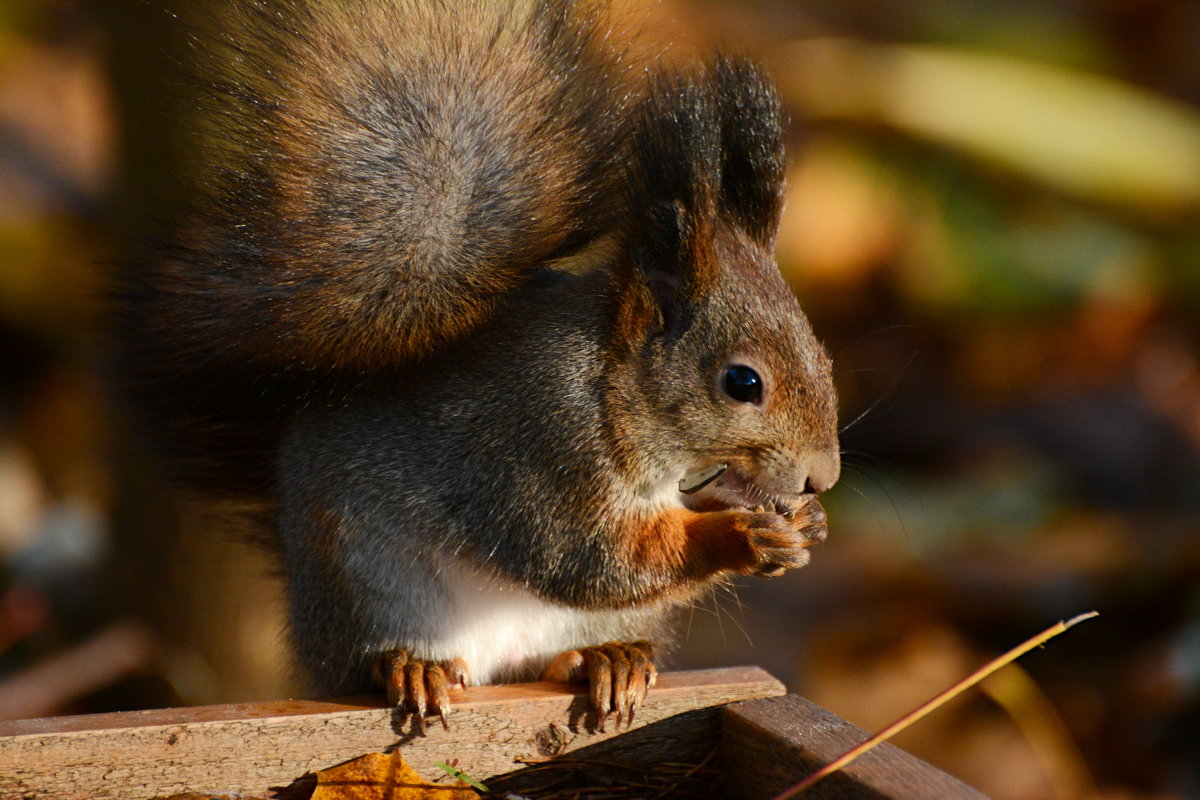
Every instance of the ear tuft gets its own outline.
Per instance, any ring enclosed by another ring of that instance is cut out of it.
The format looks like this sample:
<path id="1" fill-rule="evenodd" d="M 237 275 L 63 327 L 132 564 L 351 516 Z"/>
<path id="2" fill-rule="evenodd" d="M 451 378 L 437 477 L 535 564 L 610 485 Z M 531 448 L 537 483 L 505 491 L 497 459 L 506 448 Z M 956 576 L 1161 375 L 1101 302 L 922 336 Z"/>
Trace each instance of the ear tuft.
<path id="1" fill-rule="evenodd" d="M 720 57 L 707 67 L 688 72 L 665 70 L 652 73 L 633 128 L 633 161 L 628 172 L 627 205 L 630 213 L 622 234 L 624 253 L 637 278 L 661 308 L 664 333 L 681 335 L 698 306 L 717 283 L 726 264 L 715 255 L 714 236 L 725 224 L 767 248 L 773 243 L 782 204 L 782 186 L 784 173 L 782 115 L 776 93 L 761 72 L 745 58 Z"/>
<path id="2" fill-rule="evenodd" d="M 712 69 L 712 84 L 719 110 L 722 150 L 720 208 L 752 237 L 765 246 L 773 245 L 782 209 L 785 166 L 782 107 L 774 87 L 759 68 L 747 59 L 722 56 L 717 59 Z"/>
<path id="3" fill-rule="evenodd" d="M 716 276 L 705 271 L 711 259 L 697 258 L 697 252 L 707 246 L 706 236 L 716 211 L 721 156 L 720 123 L 710 81 L 704 73 L 662 72 L 651 76 L 646 97 L 642 101 L 634 135 L 633 162 L 630 166 L 627 197 L 630 213 L 624 234 L 629 257 L 663 310 L 664 329 L 677 331 L 686 316 L 685 307 L 705 295 Z"/>

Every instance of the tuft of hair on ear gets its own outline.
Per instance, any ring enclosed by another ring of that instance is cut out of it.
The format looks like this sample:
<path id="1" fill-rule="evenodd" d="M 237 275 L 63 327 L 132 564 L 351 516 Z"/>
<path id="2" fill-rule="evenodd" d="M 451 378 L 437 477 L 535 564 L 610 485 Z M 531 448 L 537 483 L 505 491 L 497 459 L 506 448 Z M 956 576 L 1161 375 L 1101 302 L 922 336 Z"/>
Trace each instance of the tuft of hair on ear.
<path id="1" fill-rule="evenodd" d="M 773 243 L 782 210 L 785 167 L 784 120 L 781 104 L 774 86 L 758 66 L 746 58 L 721 55 L 716 58 L 710 71 L 712 86 L 721 122 L 721 187 L 719 196 L 722 209 L 751 236 L 763 245 L 769 246 Z"/>
<path id="2" fill-rule="evenodd" d="M 766 246 L 772 243 L 781 213 L 785 165 L 782 108 L 774 87 L 757 65 L 745 58 L 720 54 L 712 62 L 687 72 L 664 70 L 650 74 L 647 95 L 638 110 L 628 190 L 635 231 L 659 262 L 688 252 L 700 235 L 710 231 L 718 215 Z"/>
<path id="3" fill-rule="evenodd" d="M 661 68 L 649 74 L 647 91 L 637 111 L 627 189 L 629 216 L 624 233 L 625 251 L 631 273 L 627 280 L 640 280 L 660 307 L 663 331 L 668 334 L 685 331 L 696 303 L 715 283 L 722 267 L 710 246 L 719 224 L 729 224 L 765 247 L 772 245 L 781 213 L 784 172 L 783 122 L 780 104 L 774 89 L 761 70 L 745 58 L 720 55 L 711 62 L 686 71 Z"/>
<path id="4" fill-rule="evenodd" d="M 701 252 L 709 239 L 717 211 L 721 157 L 721 123 L 708 76 L 700 69 L 687 72 L 660 68 L 649 75 L 646 93 L 637 109 L 626 191 L 629 214 L 622 230 L 630 280 L 641 284 L 660 309 L 664 333 L 687 328 L 690 300 L 703 295 L 716 277 Z"/>

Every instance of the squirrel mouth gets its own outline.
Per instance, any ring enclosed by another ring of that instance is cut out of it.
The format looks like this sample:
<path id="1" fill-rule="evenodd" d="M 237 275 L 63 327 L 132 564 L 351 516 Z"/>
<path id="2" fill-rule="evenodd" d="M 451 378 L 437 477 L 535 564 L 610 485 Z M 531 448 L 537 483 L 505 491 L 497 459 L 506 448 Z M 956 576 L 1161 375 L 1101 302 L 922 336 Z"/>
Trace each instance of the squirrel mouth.
<path id="1" fill-rule="evenodd" d="M 707 465 L 687 473 L 679 482 L 682 505 L 694 511 L 711 511 L 732 508 L 747 508 L 770 511 L 789 517 L 793 517 L 812 495 L 785 497 L 772 493 L 742 473 L 724 463 Z"/>

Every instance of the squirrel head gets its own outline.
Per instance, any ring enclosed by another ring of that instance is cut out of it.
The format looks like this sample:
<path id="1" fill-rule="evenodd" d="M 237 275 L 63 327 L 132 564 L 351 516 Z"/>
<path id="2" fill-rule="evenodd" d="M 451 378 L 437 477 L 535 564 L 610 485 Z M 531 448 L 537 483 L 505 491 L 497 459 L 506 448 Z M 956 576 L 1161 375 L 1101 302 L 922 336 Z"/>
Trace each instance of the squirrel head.
<path id="1" fill-rule="evenodd" d="M 640 456 L 646 494 L 662 496 L 681 491 L 677 501 L 697 510 L 771 503 L 784 513 L 798 509 L 810 495 L 826 490 L 838 479 L 837 404 L 829 359 L 776 266 L 772 254 L 782 203 L 784 164 L 780 105 L 768 81 L 748 62 L 723 57 L 698 76 L 663 80 L 648 95 L 636 140 L 639 162 L 631 180 L 632 205 L 639 210 L 623 237 L 614 278 L 612 380 L 608 390 L 614 436 L 630 467 Z M 697 490 L 708 479 L 714 487 Z"/>

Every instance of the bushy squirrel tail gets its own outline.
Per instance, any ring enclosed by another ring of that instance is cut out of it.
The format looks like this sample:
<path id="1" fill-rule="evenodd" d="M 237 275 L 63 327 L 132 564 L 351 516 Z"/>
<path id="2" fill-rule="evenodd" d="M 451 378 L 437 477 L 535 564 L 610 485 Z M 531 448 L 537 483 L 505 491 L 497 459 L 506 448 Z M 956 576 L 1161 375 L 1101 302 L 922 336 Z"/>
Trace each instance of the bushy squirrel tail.
<path id="1" fill-rule="evenodd" d="M 607 39 L 603 5 L 585 0 L 322 0 L 233 0 L 212 31 L 194 36 L 204 144 L 194 201 L 161 253 L 133 273 L 120 294 L 124 371 L 167 433 L 167 446 L 193 482 L 254 493 L 269 481 L 271 450 L 282 409 L 332 374 L 358 375 L 411 362 L 474 328 L 540 264 L 572 254 L 612 229 L 623 210 L 620 164 L 626 160 L 632 112 L 627 62 Z"/>

